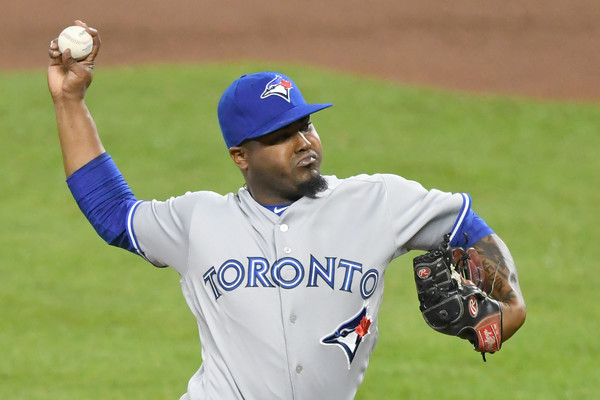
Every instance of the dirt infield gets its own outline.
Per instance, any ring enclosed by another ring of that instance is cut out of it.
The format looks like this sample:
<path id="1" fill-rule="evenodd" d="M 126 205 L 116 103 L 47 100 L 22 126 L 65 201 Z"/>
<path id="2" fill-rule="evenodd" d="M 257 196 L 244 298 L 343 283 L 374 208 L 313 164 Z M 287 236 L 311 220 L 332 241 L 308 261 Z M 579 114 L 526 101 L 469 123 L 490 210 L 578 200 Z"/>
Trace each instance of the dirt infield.
<path id="1" fill-rule="evenodd" d="M 263 0 L 173 0 L 160 2 L 137 0 L 109 0 L 93 3 L 78 1 L 9 0 L 0 13 L 1 69 L 38 68 L 46 65 L 48 42 L 77 17 L 100 29 L 103 41 L 100 65 L 109 65 L 129 63 L 239 60 L 296 61 L 318 66 L 379 76 L 406 83 L 480 92 L 491 92 L 560 99 L 600 100 L 600 2 L 596 0 L 532 0 L 524 2 L 465 0 L 456 2 L 388 0 L 363 1 L 353 0 L 307 0 L 291 2 L 271 2 Z"/>

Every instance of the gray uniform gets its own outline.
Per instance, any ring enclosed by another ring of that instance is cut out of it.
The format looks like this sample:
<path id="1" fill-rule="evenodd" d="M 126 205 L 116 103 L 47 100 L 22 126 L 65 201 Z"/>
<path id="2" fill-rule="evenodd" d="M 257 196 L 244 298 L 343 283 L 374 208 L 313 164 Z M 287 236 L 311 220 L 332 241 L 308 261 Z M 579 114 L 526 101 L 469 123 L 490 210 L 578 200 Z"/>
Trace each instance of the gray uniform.
<path id="1" fill-rule="evenodd" d="M 443 235 L 456 229 L 470 205 L 468 195 L 425 190 L 421 185 L 394 175 L 362 175 L 346 179 L 327 176 L 329 188 L 314 199 L 303 198 L 295 202 L 280 216 L 257 203 L 245 188 L 224 196 L 211 192 L 195 192 L 163 202 L 139 202 L 130 210 L 128 232 L 139 253 L 156 266 L 170 266 L 180 272 L 183 295 L 197 319 L 202 347 L 202 366 L 189 382 L 187 394 L 181 399 L 352 399 L 361 383 L 377 338 L 377 317 L 383 293 L 385 268 L 390 261 L 411 249 L 427 249 L 437 246 Z"/>

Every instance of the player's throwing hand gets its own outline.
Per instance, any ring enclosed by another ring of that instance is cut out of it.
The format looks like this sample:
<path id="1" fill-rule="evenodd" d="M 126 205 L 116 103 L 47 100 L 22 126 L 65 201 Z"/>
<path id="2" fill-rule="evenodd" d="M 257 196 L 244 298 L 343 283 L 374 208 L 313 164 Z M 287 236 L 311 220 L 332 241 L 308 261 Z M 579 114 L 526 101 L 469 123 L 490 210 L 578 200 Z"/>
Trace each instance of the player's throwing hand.
<path id="1" fill-rule="evenodd" d="M 48 84 L 52 98 L 56 101 L 71 99 L 72 100 L 81 100 L 85 95 L 86 90 L 92 82 L 94 63 L 101 44 L 100 37 L 97 30 L 89 27 L 84 22 L 77 20 L 74 24 L 84 27 L 93 39 L 93 48 L 90 54 L 84 59 L 79 62 L 72 58 L 69 48 L 63 53 L 59 52 L 57 39 L 51 40 L 49 49 L 50 63 L 48 69 Z"/>

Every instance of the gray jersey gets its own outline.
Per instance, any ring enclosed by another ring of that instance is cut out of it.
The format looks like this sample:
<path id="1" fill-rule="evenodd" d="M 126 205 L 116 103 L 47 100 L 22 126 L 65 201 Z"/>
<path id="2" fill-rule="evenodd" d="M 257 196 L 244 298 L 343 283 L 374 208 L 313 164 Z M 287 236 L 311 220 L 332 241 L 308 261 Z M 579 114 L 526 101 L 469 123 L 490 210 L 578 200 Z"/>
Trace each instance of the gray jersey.
<path id="1" fill-rule="evenodd" d="M 280 216 L 257 203 L 245 188 L 224 196 L 211 192 L 195 192 L 163 202 L 139 202 L 129 214 L 128 232 L 140 254 L 156 266 L 171 266 L 179 272 L 184 296 L 198 323 L 202 350 L 202 366 L 190 381 L 185 399 L 352 399 L 361 383 L 377 338 L 377 317 L 383 293 L 385 268 L 391 260 L 411 249 L 428 249 L 438 245 L 444 234 L 453 230 L 468 209 L 469 196 L 424 189 L 421 185 L 394 175 L 361 175 L 346 179 L 326 176 L 330 188 L 313 198 L 303 198 L 295 202 Z"/>

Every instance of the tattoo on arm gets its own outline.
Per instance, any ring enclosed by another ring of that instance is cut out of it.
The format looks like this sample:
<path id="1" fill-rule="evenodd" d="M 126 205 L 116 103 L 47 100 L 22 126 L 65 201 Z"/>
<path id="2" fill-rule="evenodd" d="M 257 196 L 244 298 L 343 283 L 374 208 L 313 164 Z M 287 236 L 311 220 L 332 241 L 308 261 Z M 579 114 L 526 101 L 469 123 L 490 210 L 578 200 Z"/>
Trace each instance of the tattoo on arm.
<path id="1" fill-rule="evenodd" d="M 497 300 L 506 303 L 510 303 L 518 298 L 520 290 L 518 284 L 515 265 L 511 255 L 507 247 L 496 235 L 492 234 L 478 241 L 474 246 L 481 257 L 486 281 L 491 282 L 491 296 Z"/>

